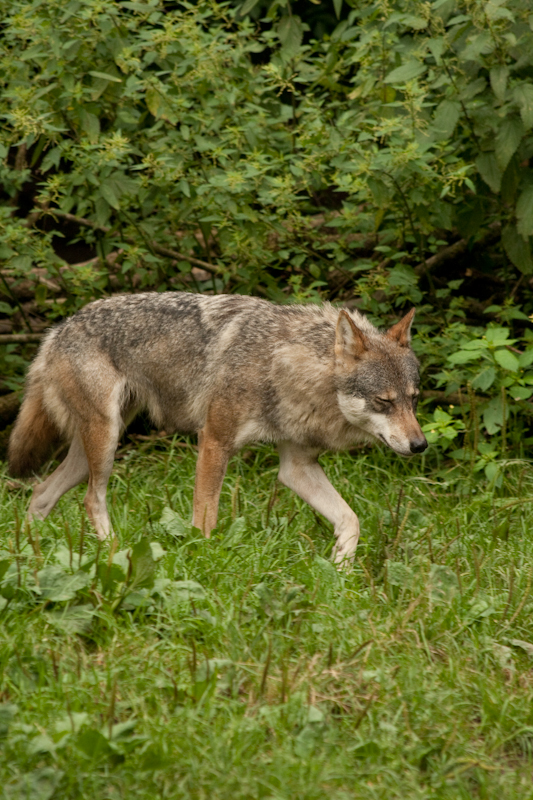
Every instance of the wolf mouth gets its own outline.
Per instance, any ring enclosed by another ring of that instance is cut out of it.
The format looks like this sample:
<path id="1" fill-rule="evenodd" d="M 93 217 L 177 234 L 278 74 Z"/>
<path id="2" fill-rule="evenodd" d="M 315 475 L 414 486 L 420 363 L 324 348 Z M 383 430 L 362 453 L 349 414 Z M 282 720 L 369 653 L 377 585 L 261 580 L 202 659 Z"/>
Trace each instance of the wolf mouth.
<path id="1" fill-rule="evenodd" d="M 379 440 L 383 442 L 386 446 L 394 452 L 402 456 L 407 457 L 411 456 L 413 453 L 403 451 L 396 448 L 387 441 L 382 434 L 378 433 L 374 435 L 376 435 Z"/>

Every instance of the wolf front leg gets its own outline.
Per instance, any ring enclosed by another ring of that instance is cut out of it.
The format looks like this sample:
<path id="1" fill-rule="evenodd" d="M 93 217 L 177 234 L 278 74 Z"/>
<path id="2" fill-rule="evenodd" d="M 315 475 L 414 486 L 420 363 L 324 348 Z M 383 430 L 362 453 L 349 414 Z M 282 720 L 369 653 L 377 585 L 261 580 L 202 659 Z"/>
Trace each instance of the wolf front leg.
<path id="1" fill-rule="evenodd" d="M 216 436 L 208 423 L 199 434 L 198 444 L 199 448 L 196 472 L 193 507 L 193 526 L 199 528 L 208 539 L 217 522 L 219 498 L 223 482 L 231 452 L 224 440 Z"/>
<path id="2" fill-rule="evenodd" d="M 333 549 L 332 558 L 337 564 L 352 560 L 357 546 L 360 531 L 358 517 L 333 487 L 317 461 L 318 451 L 314 449 L 301 447 L 289 442 L 285 442 L 278 445 L 280 460 L 279 481 L 294 491 L 313 508 L 320 513 L 334 525 L 334 531 L 337 541 Z"/>

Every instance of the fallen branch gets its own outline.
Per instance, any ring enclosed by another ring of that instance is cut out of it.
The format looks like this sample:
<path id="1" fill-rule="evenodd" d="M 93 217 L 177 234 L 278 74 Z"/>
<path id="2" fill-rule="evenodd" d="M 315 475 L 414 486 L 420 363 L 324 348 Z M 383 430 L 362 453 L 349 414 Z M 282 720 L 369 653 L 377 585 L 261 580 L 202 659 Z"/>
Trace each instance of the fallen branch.
<path id="1" fill-rule="evenodd" d="M 462 401 L 466 399 L 466 397 L 461 398 L 460 393 L 453 393 L 447 394 L 443 391 L 433 390 L 426 390 L 422 392 L 422 399 L 432 400 L 445 403 L 449 405 L 461 405 Z"/>
<path id="2" fill-rule="evenodd" d="M 421 264 L 420 264 L 413 269 L 418 276 L 422 276 L 443 262 L 451 260 L 466 251 L 470 243 L 469 239 L 460 239 L 460 240 L 444 248 Z M 476 246 L 489 244 L 500 237 L 501 224 L 498 220 L 489 225 L 487 230 L 479 240 L 473 243 Z"/>
<path id="3" fill-rule="evenodd" d="M 220 273 L 220 268 L 214 265 L 192 256 L 186 255 L 174 250 L 160 245 L 156 241 L 151 241 L 150 246 L 155 252 L 168 258 L 172 258 L 177 260 L 186 261 L 203 268 L 212 274 L 215 275 Z M 55 210 L 46 211 L 53 216 L 58 216 L 66 220 L 85 227 L 89 227 L 105 234 L 109 233 L 112 229 L 106 226 L 101 226 L 91 220 L 68 213 Z M 130 244 L 136 244 L 137 240 L 132 237 L 121 237 Z"/>
<path id="4" fill-rule="evenodd" d="M 0 397 L 0 422 L 3 427 L 10 424 L 16 417 L 21 401 L 20 396 L 18 392 L 14 392 Z"/>
<path id="5" fill-rule="evenodd" d="M 29 333 L 25 334 L 0 334 L 0 345 L 4 345 L 16 343 L 28 343 L 39 342 L 42 338 L 44 334 L 42 333 Z"/>

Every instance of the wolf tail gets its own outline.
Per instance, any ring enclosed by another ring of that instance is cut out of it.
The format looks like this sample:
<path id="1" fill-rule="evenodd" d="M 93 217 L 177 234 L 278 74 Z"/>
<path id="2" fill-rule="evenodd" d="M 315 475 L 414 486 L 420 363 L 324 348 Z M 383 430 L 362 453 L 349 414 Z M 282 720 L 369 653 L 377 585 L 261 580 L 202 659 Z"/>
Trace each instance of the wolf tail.
<path id="1" fill-rule="evenodd" d="M 33 474 L 46 460 L 51 454 L 53 447 L 60 440 L 60 431 L 47 412 L 44 403 L 44 395 L 41 378 L 36 376 L 30 381 L 27 391 L 10 437 L 8 449 L 8 465 L 9 473 L 15 477 L 27 477 Z"/>

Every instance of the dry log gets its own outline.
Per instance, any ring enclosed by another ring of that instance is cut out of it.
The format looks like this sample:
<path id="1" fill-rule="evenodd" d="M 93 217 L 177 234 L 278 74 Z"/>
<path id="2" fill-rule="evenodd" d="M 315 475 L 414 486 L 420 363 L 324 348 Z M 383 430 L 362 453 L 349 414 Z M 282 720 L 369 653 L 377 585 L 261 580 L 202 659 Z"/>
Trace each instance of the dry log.
<path id="1" fill-rule="evenodd" d="M 461 405 L 468 397 L 468 395 L 461 395 L 458 393 L 454 393 L 446 394 L 446 392 L 437 390 L 424 390 L 422 393 L 422 398 L 444 403 L 450 405 Z"/>
<path id="2" fill-rule="evenodd" d="M 166 257 L 189 262 L 206 270 L 214 275 L 219 274 L 221 270 L 215 265 L 189 255 L 186 255 L 174 250 L 160 245 L 156 241 L 151 241 L 149 245 L 153 251 Z M 64 212 L 59 211 L 54 209 L 47 212 L 53 216 L 58 216 L 76 224 L 98 230 L 104 233 L 109 233 L 111 228 L 104 226 L 100 226 L 96 223 L 88 219 Z M 136 245 L 137 241 L 132 237 L 123 237 L 124 240 Z"/>
<path id="3" fill-rule="evenodd" d="M 0 345 L 4 345 L 18 343 L 27 343 L 38 342 L 42 339 L 43 333 L 29 333 L 25 334 L 23 333 L 21 334 L 0 334 Z"/>
<path id="4" fill-rule="evenodd" d="M 0 426 L 4 427 L 13 422 L 18 412 L 21 401 L 20 393 L 16 392 L 11 393 L 0 397 Z"/>
<path id="5" fill-rule="evenodd" d="M 437 253 L 429 258 L 423 263 L 415 267 L 414 270 L 417 275 L 422 276 L 443 262 L 450 260 L 465 252 L 470 243 L 469 239 L 461 239 L 450 246 L 445 247 Z M 480 239 L 474 243 L 475 246 L 488 245 L 499 238 L 501 229 L 501 224 L 498 220 L 488 225 L 488 228 Z"/>

